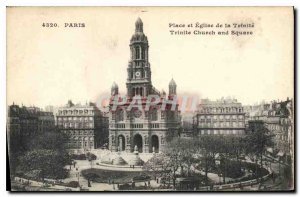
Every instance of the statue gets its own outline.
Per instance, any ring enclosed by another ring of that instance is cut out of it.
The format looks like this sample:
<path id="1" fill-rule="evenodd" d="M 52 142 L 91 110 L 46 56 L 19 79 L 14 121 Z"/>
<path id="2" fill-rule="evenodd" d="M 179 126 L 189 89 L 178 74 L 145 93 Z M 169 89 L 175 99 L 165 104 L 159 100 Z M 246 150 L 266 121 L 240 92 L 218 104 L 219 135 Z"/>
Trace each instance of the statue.
<path id="1" fill-rule="evenodd" d="M 164 144 L 164 137 L 162 135 L 161 140 L 161 144 Z"/>
<path id="2" fill-rule="evenodd" d="M 115 142 L 114 136 L 112 134 L 112 144 L 116 143 Z"/>
<path id="3" fill-rule="evenodd" d="M 138 151 L 138 148 L 136 144 L 134 147 L 134 151 Z"/>
<path id="4" fill-rule="evenodd" d="M 127 142 L 127 144 L 130 144 L 130 139 L 128 135 L 126 136 Z"/>
<path id="5" fill-rule="evenodd" d="M 155 153 L 155 147 L 153 146 L 152 148 L 152 152 Z"/>

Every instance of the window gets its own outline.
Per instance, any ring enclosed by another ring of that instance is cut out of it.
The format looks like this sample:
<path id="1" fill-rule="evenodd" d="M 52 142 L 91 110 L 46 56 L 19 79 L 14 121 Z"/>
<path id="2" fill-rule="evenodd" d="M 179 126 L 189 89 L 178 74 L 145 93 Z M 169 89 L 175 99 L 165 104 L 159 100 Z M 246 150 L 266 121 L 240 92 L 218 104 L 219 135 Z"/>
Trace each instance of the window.
<path id="1" fill-rule="evenodd" d="M 150 111 L 151 115 L 151 120 L 153 121 L 157 121 L 157 109 L 154 109 Z"/>
<path id="2" fill-rule="evenodd" d="M 145 51 L 142 47 L 141 55 L 142 53 L 142 59 L 145 59 Z"/>
<path id="3" fill-rule="evenodd" d="M 123 121 L 124 119 L 124 112 L 121 108 L 120 110 L 117 110 L 116 115 L 116 121 Z"/>
<path id="4" fill-rule="evenodd" d="M 237 127 L 237 126 L 236 122 L 233 122 L 233 127 Z"/>
<path id="5" fill-rule="evenodd" d="M 136 47 L 135 48 L 135 53 L 136 59 L 140 59 L 140 47 L 138 46 Z"/>

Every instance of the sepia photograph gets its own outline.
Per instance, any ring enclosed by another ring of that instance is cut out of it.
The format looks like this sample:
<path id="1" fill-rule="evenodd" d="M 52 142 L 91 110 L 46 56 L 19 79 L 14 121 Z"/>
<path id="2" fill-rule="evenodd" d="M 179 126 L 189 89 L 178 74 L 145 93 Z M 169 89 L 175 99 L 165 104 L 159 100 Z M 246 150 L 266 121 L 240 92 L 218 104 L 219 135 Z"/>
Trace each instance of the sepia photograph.
<path id="1" fill-rule="evenodd" d="M 95 7 L 37 7 L 7 6 L 6 11 L 6 134 L 8 191 L 29 192 L 35 191 L 108 192 L 224 192 L 231 191 L 238 192 L 291 192 L 295 191 L 295 126 L 294 21 L 294 7 Z"/>

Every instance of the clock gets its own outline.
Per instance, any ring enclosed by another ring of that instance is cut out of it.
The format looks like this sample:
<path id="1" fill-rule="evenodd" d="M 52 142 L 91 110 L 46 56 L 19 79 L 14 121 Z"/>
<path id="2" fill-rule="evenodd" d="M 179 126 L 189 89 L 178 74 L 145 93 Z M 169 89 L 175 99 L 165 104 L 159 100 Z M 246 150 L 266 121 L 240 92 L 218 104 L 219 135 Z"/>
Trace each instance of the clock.
<path id="1" fill-rule="evenodd" d="M 141 75 L 141 74 L 138 70 L 135 74 L 136 77 L 140 77 Z"/>

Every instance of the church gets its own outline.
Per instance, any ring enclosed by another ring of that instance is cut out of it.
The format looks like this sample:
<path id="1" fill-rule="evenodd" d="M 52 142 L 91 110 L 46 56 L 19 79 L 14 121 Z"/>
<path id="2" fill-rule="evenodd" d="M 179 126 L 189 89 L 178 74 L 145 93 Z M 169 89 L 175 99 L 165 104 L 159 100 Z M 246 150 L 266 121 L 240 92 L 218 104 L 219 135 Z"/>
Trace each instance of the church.
<path id="1" fill-rule="evenodd" d="M 135 24 L 135 31 L 130 40 L 130 60 L 127 69 L 127 80 L 126 84 L 127 90 L 126 101 L 116 107 L 112 101 L 116 97 L 120 98 L 118 85 L 114 82 L 111 88 L 111 100 L 109 106 L 109 149 L 114 152 L 119 151 L 133 152 L 135 147 L 137 148 L 140 153 L 163 152 L 167 142 L 177 135 L 178 135 L 181 119 L 180 112 L 178 109 L 176 90 L 177 86 L 174 80 L 172 79 L 169 84 L 169 91 L 167 95 L 164 91 L 160 92 L 152 85 L 151 76 L 151 67 L 149 61 L 149 46 L 147 37 L 143 31 L 143 22 L 139 17 Z M 136 98 L 140 98 L 140 107 L 135 107 L 131 108 L 129 103 Z M 149 107 L 149 103 L 153 97 L 158 98 L 157 102 Z"/>

